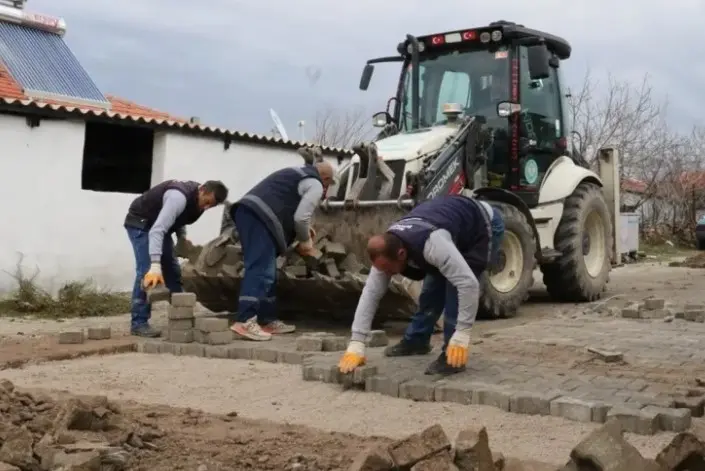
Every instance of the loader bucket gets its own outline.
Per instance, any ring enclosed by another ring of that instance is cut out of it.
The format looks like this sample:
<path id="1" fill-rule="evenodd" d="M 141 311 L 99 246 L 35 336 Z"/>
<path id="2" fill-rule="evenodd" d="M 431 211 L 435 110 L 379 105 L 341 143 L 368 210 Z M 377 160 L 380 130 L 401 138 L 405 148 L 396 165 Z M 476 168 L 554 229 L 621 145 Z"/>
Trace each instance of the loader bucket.
<path id="1" fill-rule="evenodd" d="M 321 258 L 305 260 L 292 251 L 277 259 L 277 311 L 282 318 L 302 318 L 311 317 L 351 321 L 370 267 L 365 251 L 368 237 L 383 231 L 404 212 L 400 209 L 388 207 L 367 207 L 355 209 L 319 209 L 314 218 L 314 225 L 317 232 L 316 245 Z M 197 294 L 199 302 L 214 312 L 236 311 L 240 285 L 244 271 L 240 246 L 233 226 L 229 220 L 227 207 L 224 212 L 223 233 L 202 247 L 187 247 L 177 244 L 177 254 L 190 260 L 181 268 L 184 290 Z M 394 319 L 408 319 L 416 310 L 419 285 L 401 277 L 394 277 L 378 309 L 377 320 Z"/>

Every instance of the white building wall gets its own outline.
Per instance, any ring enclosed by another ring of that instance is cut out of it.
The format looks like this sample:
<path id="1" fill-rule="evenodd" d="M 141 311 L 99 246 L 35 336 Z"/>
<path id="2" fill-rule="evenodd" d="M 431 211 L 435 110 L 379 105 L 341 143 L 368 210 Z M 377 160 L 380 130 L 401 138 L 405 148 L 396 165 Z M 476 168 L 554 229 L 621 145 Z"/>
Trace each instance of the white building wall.
<path id="1" fill-rule="evenodd" d="M 100 285 L 119 290 L 130 290 L 134 279 L 134 261 L 131 247 L 122 224 L 129 204 L 138 195 L 87 191 L 81 189 L 81 177 L 84 130 L 84 122 L 41 120 L 39 127 L 30 128 L 23 117 L 0 115 L 0 197 L 4 218 L 0 226 L 0 293 L 14 289 L 13 273 L 21 256 L 24 271 L 28 274 L 38 272 L 37 280 L 44 288 L 54 291 L 67 281 L 91 278 Z M 152 183 L 172 178 L 197 180 L 220 179 L 230 188 L 230 200 L 236 199 L 267 174 L 277 169 L 302 163 L 302 159 L 295 151 L 268 146 L 234 142 L 225 151 L 222 139 L 173 133 L 156 133 Z M 208 211 L 195 225 L 188 227 L 189 237 L 194 243 L 204 243 L 216 236 L 220 226 L 222 207 Z"/>

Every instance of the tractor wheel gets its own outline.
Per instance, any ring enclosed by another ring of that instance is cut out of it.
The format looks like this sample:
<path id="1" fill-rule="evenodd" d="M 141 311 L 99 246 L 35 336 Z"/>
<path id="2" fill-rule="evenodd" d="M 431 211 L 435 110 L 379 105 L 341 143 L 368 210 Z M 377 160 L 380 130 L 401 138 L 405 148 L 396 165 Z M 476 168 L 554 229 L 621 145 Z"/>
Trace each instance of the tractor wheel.
<path id="1" fill-rule="evenodd" d="M 514 206 L 502 203 L 492 203 L 493 210 L 500 210 L 504 218 L 505 232 L 501 245 L 499 259 L 496 265 L 490 265 L 482 277 L 481 285 L 482 291 L 478 315 L 481 318 L 506 318 L 515 316 L 519 307 L 529 296 L 529 290 L 533 283 L 533 272 L 535 264 L 535 240 L 530 226 L 525 216 Z"/>
<path id="2" fill-rule="evenodd" d="M 562 254 L 555 262 L 541 266 L 544 282 L 551 297 L 557 300 L 569 302 L 584 302 L 599 299 L 606 287 L 611 267 L 610 253 L 613 242 L 611 216 L 600 187 L 592 183 L 582 182 L 566 200 L 562 216 L 554 237 L 555 248 Z"/>

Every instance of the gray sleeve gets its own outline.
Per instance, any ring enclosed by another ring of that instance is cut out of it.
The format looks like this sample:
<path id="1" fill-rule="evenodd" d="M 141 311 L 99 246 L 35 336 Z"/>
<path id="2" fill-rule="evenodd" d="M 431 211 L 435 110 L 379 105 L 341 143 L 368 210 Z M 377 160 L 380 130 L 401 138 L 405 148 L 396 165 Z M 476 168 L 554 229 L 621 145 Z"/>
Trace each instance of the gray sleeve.
<path id="1" fill-rule="evenodd" d="M 298 190 L 301 200 L 294 215 L 294 221 L 297 241 L 304 242 L 310 239 L 309 230 L 312 216 L 317 207 L 323 195 L 323 186 L 320 181 L 314 178 L 306 178 L 301 180 L 298 186 Z"/>
<path id="2" fill-rule="evenodd" d="M 385 274 L 372 266 L 359 300 L 354 316 L 352 327 L 351 340 L 365 342 L 370 331 L 372 323 L 380 301 L 386 292 L 391 278 Z"/>
<path id="3" fill-rule="evenodd" d="M 435 230 L 429 237 L 424 248 L 424 257 L 427 262 L 438 268 L 441 273 L 458 291 L 458 312 L 457 329 L 462 330 L 471 328 L 475 320 L 479 303 L 480 286 L 477 279 L 467 263 L 455 245 L 448 231 L 444 230 Z"/>
<path id="4" fill-rule="evenodd" d="M 174 224 L 177 218 L 185 209 L 187 200 L 184 194 L 177 190 L 167 190 L 163 196 L 162 207 L 158 216 L 148 235 L 149 254 L 152 264 L 161 261 L 162 249 L 165 236 Z"/>

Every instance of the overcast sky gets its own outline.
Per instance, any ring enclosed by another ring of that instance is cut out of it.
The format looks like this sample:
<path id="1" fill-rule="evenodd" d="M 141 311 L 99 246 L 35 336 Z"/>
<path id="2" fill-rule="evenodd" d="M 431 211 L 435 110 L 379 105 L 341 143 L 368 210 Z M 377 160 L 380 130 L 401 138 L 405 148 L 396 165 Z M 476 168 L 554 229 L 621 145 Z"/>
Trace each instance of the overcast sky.
<path id="1" fill-rule="evenodd" d="M 507 1 L 503 10 L 496 1 L 485 4 L 463 0 L 442 0 L 440 9 L 429 9 L 432 2 L 419 0 L 353 1 L 310 0 L 280 1 L 209 0 L 205 1 L 165 0 L 29 0 L 26 10 L 64 17 L 68 26 L 65 40 L 105 94 L 113 94 L 181 116 L 199 116 L 202 122 L 246 131 L 267 133 L 271 127 L 268 108 L 277 110 L 292 137 L 296 136 L 296 122 L 301 119 L 312 121 L 317 109 L 333 106 L 346 109 L 361 105 L 370 113 L 383 109 L 387 98 L 394 93 L 394 82 L 398 74 L 398 63 L 378 66 L 368 92 L 358 91 L 359 76 L 366 58 L 396 54 L 396 45 L 408 33 L 419 35 L 483 25 L 501 18 L 562 36 L 573 44 L 573 57 L 562 67 L 571 85 L 578 86 L 587 68 L 602 79 L 609 72 L 620 78 L 638 81 L 648 72 L 656 90 L 669 101 L 669 118 L 683 129 L 699 122 L 705 100 L 705 62 L 697 35 L 705 18 L 705 0 L 572 0 L 568 3 L 559 0 Z"/>

